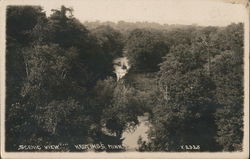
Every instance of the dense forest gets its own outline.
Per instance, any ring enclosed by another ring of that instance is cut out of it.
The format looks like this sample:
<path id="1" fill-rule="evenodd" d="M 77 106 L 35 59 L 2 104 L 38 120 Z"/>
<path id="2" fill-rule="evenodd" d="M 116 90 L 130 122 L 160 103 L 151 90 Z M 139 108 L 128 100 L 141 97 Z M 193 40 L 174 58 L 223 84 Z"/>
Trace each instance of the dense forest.
<path id="1" fill-rule="evenodd" d="M 6 35 L 6 106 L 6 151 L 17 151 L 20 145 L 36 145 L 67 144 L 68 146 L 59 151 L 84 151 L 76 149 L 74 145 L 78 144 L 101 143 L 105 145 L 110 144 L 122 144 L 122 133 L 129 128 L 132 132 L 139 123 L 137 116 L 149 113 L 150 128 L 148 134 L 148 141 L 138 140 L 139 147 L 137 151 L 198 151 L 182 147 L 182 145 L 200 145 L 199 151 L 242 151 L 243 127 L 243 40 L 244 35 L 242 23 L 232 24 L 225 27 L 204 27 L 193 25 L 186 26 L 178 25 L 162 25 L 155 23 L 135 23 L 121 22 L 117 23 L 88 22 L 82 23 L 73 16 L 72 9 L 63 6 L 59 9 L 54 9 L 52 14 L 48 18 L 42 8 L 38 6 L 9 6 L 7 10 Z M 122 79 L 117 81 L 112 62 L 119 57 L 126 57 L 131 67 Z M 111 149 L 101 149 L 95 151 L 126 151 Z"/>

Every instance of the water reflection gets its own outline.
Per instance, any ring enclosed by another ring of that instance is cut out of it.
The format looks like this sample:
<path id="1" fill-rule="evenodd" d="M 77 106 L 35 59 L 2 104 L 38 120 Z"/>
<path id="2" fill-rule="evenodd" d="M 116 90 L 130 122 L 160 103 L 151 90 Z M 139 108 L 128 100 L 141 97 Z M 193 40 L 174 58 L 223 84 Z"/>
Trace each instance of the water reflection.
<path id="1" fill-rule="evenodd" d="M 135 131 L 131 132 L 129 131 L 125 131 L 122 136 L 122 138 L 124 138 L 123 142 L 123 146 L 125 146 L 127 151 L 133 151 L 137 149 L 139 145 L 137 143 L 140 136 L 141 136 L 143 141 L 148 141 L 147 134 L 148 131 L 150 126 L 148 119 L 148 114 L 146 113 L 142 116 L 138 116 L 139 124 L 136 128 Z"/>

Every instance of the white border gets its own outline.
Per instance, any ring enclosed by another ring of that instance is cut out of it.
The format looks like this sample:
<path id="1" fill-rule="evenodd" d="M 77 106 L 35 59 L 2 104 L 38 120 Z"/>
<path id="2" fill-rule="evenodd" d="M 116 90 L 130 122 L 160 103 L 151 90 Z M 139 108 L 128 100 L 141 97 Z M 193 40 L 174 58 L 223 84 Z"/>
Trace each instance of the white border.
<path id="1" fill-rule="evenodd" d="M 4 108 L 5 102 L 5 25 L 6 15 L 5 17 L 6 5 L 41 5 L 45 3 L 62 3 L 67 1 L 65 0 L 50 0 L 52 1 L 46 0 L 12 0 L 8 1 L 6 0 L 0 1 L 0 32 L 2 36 L 0 36 L 0 60 L 1 58 L 0 67 L 0 71 L 1 75 L 0 78 L 1 98 L 0 97 L 1 112 L 1 158 L 17 158 L 21 159 L 28 158 L 214 158 L 218 159 L 227 158 L 239 158 L 241 159 L 248 158 L 249 152 L 249 50 L 249 19 L 250 21 L 249 12 L 249 5 L 244 11 L 246 15 L 244 26 L 245 31 L 244 38 L 244 93 L 244 131 L 243 152 L 212 152 L 208 153 L 200 152 L 180 152 L 176 153 L 162 152 L 155 152 L 151 153 L 147 152 L 122 152 L 116 153 L 96 152 L 98 153 L 90 152 L 41 152 L 37 152 L 33 153 L 29 152 L 5 152 L 4 147 L 5 135 L 5 106 Z M 247 1 L 240 1 L 242 5 L 246 5 Z M 72 4 L 75 1 L 71 0 Z"/>

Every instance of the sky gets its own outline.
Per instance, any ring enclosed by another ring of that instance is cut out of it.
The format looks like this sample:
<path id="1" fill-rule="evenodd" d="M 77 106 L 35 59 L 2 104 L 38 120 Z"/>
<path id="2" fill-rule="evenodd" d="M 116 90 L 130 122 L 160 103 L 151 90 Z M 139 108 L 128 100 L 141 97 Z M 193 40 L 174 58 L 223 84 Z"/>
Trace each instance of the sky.
<path id="1" fill-rule="evenodd" d="M 244 22 L 246 15 L 246 10 L 244 5 L 240 4 L 224 3 L 226 2 L 211 0 L 99 0 L 65 1 L 54 1 L 43 4 L 42 5 L 48 16 L 51 12 L 51 9 L 59 8 L 63 4 L 67 7 L 72 7 L 74 10 L 73 15 L 77 18 L 82 22 L 87 21 L 111 21 L 116 22 L 121 20 L 131 22 L 141 21 L 156 22 L 162 24 L 185 24 L 187 25 L 194 24 L 206 26 L 210 25 L 215 26 L 225 26 L 233 22 L 237 23 L 240 22 Z"/>

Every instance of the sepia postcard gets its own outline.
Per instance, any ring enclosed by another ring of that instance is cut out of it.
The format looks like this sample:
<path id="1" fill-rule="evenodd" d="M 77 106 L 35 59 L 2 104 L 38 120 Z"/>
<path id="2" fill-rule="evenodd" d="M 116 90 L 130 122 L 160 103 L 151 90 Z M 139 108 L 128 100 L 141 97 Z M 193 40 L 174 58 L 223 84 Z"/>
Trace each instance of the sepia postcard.
<path id="1" fill-rule="evenodd" d="M 1 52 L 0 56 L 1 120 L 1 159 L 44 158 L 151 158 L 222 158 L 245 159 L 249 158 L 249 25 L 249 1 L 245 0 L 112 0 L 57 0 L 53 1 L 45 0 L 1 0 L 0 5 L 0 22 L 1 35 L 0 40 Z"/>

